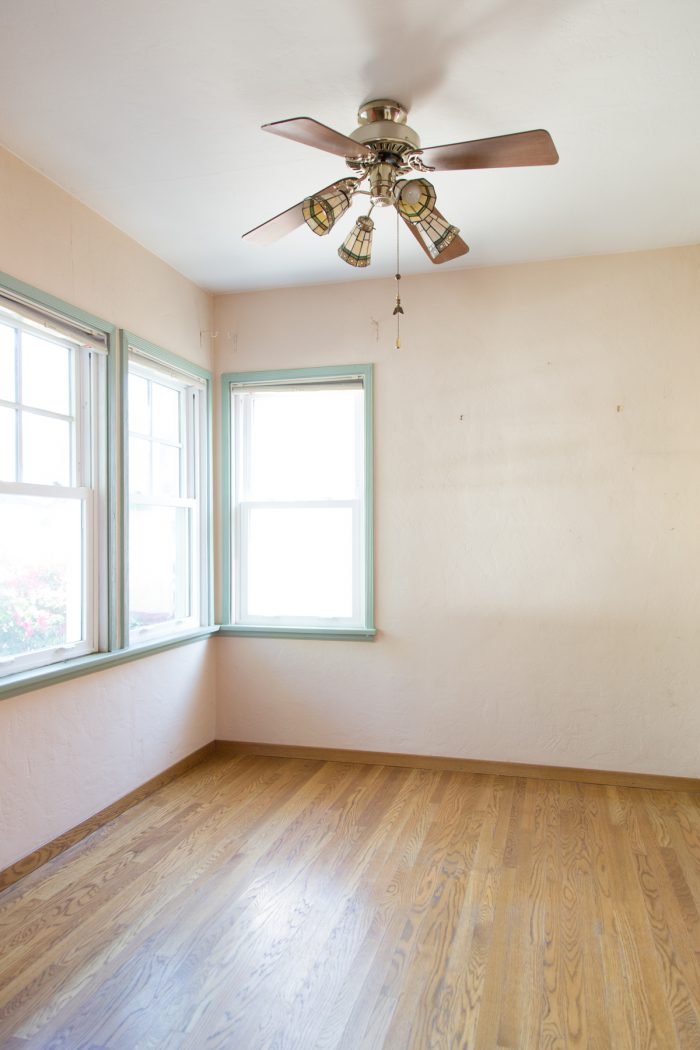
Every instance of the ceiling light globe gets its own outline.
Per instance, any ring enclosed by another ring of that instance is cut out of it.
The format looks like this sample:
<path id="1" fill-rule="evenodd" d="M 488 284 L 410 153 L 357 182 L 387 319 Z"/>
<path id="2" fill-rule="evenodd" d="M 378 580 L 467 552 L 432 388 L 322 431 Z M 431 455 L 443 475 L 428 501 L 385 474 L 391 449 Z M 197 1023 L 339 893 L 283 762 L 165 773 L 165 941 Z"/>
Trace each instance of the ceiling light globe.
<path id="1" fill-rule="evenodd" d="M 422 187 L 418 184 L 418 180 L 410 180 L 403 188 L 402 195 L 402 199 L 406 204 L 415 205 L 420 201 L 422 193 Z"/>
<path id="2" fill-rule="evenodd" d="M 436 195 L 434 188 L 428 180 L 421 178 L 407 181 L 401 181 L 397 183 L 396 207 L 403 218 L 412 223 L 419 223 L 427 219 L 435 209 Z"/>

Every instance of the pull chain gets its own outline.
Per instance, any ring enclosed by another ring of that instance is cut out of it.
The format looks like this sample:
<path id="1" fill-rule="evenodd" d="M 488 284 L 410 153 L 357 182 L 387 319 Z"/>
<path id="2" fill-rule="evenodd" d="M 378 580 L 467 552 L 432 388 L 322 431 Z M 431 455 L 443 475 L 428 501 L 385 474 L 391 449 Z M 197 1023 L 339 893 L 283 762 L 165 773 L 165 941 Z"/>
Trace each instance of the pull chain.
<path id="1" fill-rule="evenodd" d="M 400 349 L 400 317 L 404 312 L 401 304 L 400 293 L 400 279 L 401 281 L 399 254 L 399 232 L 400 226 L 399 222 L 400 218 L 398 210 L 397 211 L 396 251 L 396 271 L 395 275 L 396 283 L 396 304 L 392 314 L 396 317 L 397 328 L 396 333 L 396 341 L 395 345 L 396 349 Z"/>

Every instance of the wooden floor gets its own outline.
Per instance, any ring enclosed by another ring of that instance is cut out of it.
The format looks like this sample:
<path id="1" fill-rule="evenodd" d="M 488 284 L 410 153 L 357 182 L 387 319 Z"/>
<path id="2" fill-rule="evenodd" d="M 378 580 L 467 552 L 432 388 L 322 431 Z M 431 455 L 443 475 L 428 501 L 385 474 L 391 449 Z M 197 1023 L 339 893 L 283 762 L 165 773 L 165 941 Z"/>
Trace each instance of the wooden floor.
<path id="1" fill-rule="evenodd" d="M 0 896 L 0 1047 L 7 1048 L 125 1048 L 225 1048 L 229 1050 L 369 1050 L 373 1048 L 547 1050 L 560 1048 L 700 1050 L 700 798 L 686 793 L 273 758 L 216 756 L 164 788 Z"/>

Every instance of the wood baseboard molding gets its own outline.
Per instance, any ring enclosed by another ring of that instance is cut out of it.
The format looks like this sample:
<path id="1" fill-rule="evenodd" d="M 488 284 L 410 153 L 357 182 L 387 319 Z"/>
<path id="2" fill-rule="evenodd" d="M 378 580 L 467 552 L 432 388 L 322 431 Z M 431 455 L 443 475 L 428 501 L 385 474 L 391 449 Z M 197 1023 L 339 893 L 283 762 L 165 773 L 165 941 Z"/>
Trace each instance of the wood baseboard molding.
<path id="1" fill-rule="evenodd" d="M 269 744 L 256 742 L 216 740 L 215 745 L 217 753 L 232 755 L 251 755 L 398 766 L 446 771 L 587 783 L 609 786 L 692 792 L 700 792 L 700 779 L 653 774 L 482 760 L 422 755 L 290 745 Z"/>
<path id="2" fill-rule="evenodd" d="M 23 877 L 62 853 L 148 796 L 201 762 L 214 753 L 216 743 L 212 741 L 179 761 L 102 810 L 0 872 L 0 891 L 13 884 Z"/>

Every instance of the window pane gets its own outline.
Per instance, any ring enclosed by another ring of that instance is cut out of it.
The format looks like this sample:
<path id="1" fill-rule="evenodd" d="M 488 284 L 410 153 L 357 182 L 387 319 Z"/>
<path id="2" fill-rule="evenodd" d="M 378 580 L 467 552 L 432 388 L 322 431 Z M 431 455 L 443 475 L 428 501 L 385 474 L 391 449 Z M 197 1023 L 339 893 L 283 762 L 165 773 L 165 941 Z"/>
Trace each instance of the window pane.
<path id="1" fill-rule="evenodd" d="M 249 514 L 248 541 L 248 615 L 252 617 L 352 617 L 353 513 L 351 508 L 253 508 Z"/>
<path id="2" fill-rule="evenodd" d="M 153 436 L 167 441 L 176 442 L 180 441 L 180 392 L 170 387 L 154 382 L 152 388 Z"/>
<path id="3" fill-rule="evenodd" d="M 188 508 L 132 506 L 130 512 L 129 537 L 129 580 L 130 624 L 131 628 L 158 624 L 190 616 L 189 570 L 189 540 L 190 512 Z"/>
<path id="4" fill-rule="evenodd" d="M 140 376 L 130 373 L 128 377 L 128 426 L 130 431 L 150 436 L 150 406 L 147 380 Z"/>
<path id="5" fill-rule="evenodd" d="M 0 656 L 13 656 L 76 642 L 82 638 L 82 603 L 83 581 L 82 552 L 82 503 L 77 499 L 70 499 L 1 495 L 0 500 Z"/>
<path id="6" fill-rule="evenodd" d="M 15 401 L 16 396 L 15 385 L 15 329 L 0 323 L 0 399 Z"/>
<path id="7" fill-rule="evenodd" d="M 131 494 L 147 495 L 151 493 L 151 442 L 143 438 L 131 436 L 129 440 L 129 462 L 128 466 L 129 490 Z"/>
<path id="8" fill-rule="evenodd" d="M 16 411 L 5 407 L 0 407 L 0 480 L 7 481 L 16 481 Z"/>
<path id="9" fill-rule="evenodd" d="M 330 390 L 326 391 L 304 392 L 271 392 L 252 395 L 252 406 L 249 497 L 254 500 L 341 499 L 356 497 L 359 483 L 356 444 L 356 413 L 363 394 L 360 390 Z"/>
<path id="10" fill-rule="evenodd" d="M 22 480 L 26 483 L 71 485 L 71 424 L 67 421 L 41 416 L 25 411 L 22 415 Z"/>
<path id="11" fill-rule="evenodd" d="M 22 403 L 62 414 L 70 414 L 70 376 L 71 352 L 67 348 L 41 338 L 23 333 L 22 338 Z"/>
<path id="12" fill-rule="evenodd" d="M 155 443 L 154 448 L 155 459 L 154 472 L 154 488 L 159 494 L 176 497 L 180 497 L 180 449 L 174 446 Z"/>

